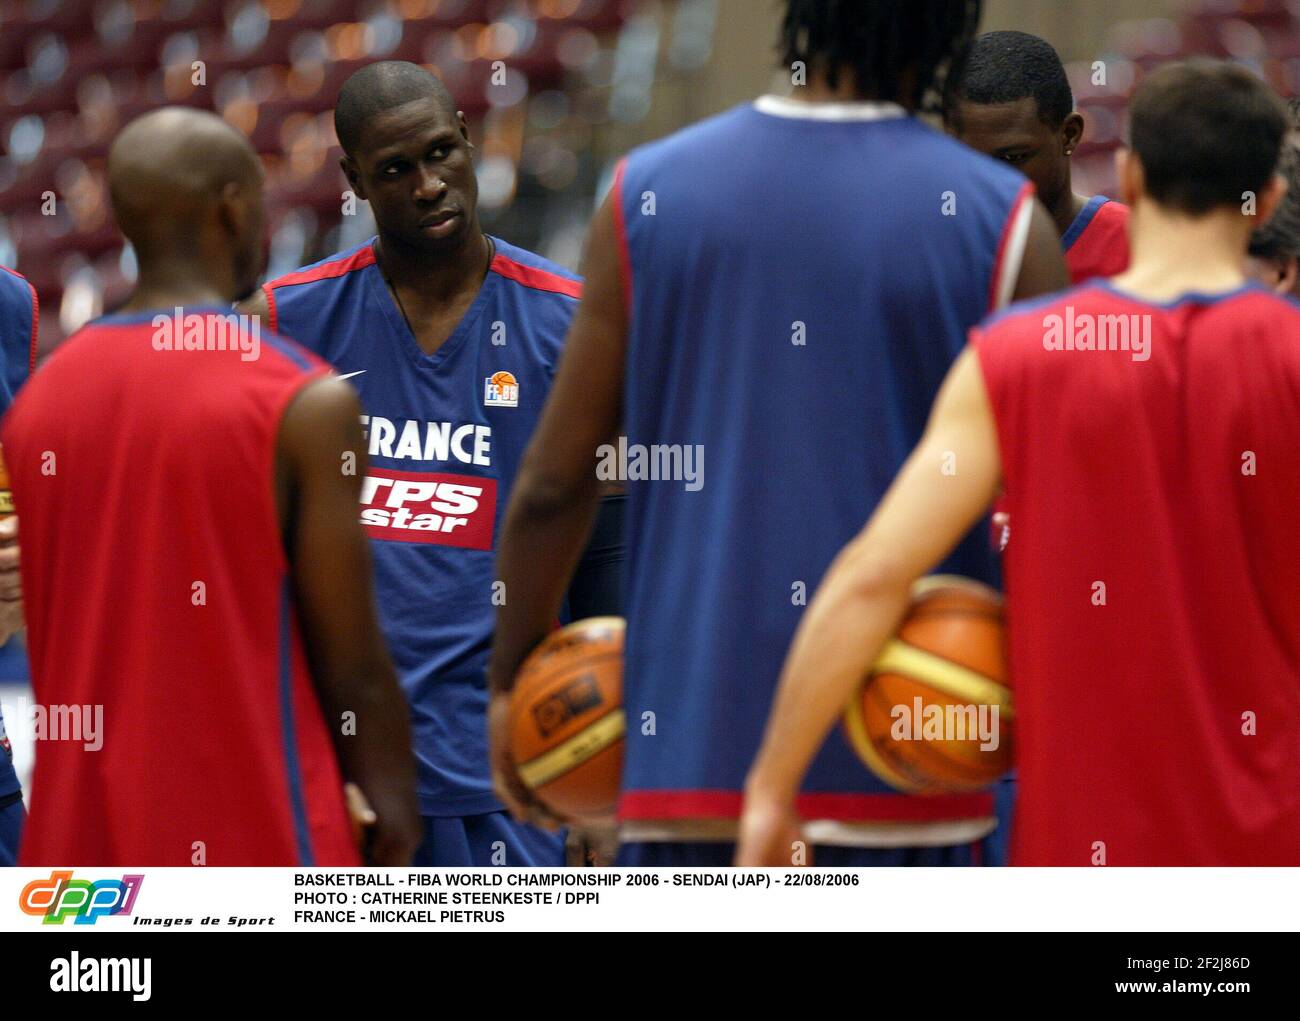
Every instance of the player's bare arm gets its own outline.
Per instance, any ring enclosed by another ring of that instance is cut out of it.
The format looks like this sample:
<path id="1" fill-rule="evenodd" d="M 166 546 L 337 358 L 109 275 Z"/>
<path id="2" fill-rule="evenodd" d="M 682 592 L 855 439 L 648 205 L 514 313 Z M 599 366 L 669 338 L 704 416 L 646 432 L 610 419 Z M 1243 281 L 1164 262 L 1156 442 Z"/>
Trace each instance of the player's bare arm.
<path id="1" fill-rule="evenodd" d="M 415 794 L 415 776 L 407 709 L 378 627 L 372 592 L 369 548 L 357 517 L 360 483 L 365 474 L 365 446 L 360 425 L 360 406 L 353 388 L 341 381 L 327 377 L 304 388 L 284 415 L 279 440 L 277 495 L 307 658 L 345 777 L 359 787 L 377 816 L 368 853 L 373 864 L 401 865 L 409 862 L 421 836 Z M 355 714 L 355 731 L 345 737 L 340 724 L 346 713 Z"/>
<path id="2" fill-rule="evenodd" d="M 270 306 L 265 292 L 260 286 L 246 298 L 236 305 L 236 311 L 240 314 L 256 316 L 261 323 L 265 325 L 269 324 L 270 314 Z"/>
<path id="3" fill-rule="evenodd" d="M 1012 296 L 1014 302 L 1066 289 L 1070 283 L 1055 223 L 1041 202 L 1034 201 L 1022 264 Z"/>
<path id="4" fill-rule="evenodd" d="M 518 665 L 555 622 L 565 590 L 589 534 L 601 489 L 595 471 L 597 447 L 615 435 L 621 418 L 621 397 L 626 338 L 626 315 L 622 295 L 612 197 L 607 197 L 593 220 L 586 249 L 584 293 L 568 336 L 551 395 L 524 458 L 506 516 L 498 553 L 499 576 L 505 585 L 505 603 L 500 607 L 488 680 L 492 697 L 489 717 L 492 768 L 498 796 L 517 817 L 545 819 L 542 807 L 534 802 L 518 778 L 509 756 L 506 729 L 509 695 Z"/>
<path id="5" fill-rule="evenodd" d="M 787 658 L 760 751 L 748 777 L 736 865 L 790 865 L 790 850 L 786 843 L 799 785 L 816 752 L 905 611 L 912 583 L 950 552 L 987 509 L 996 494 L 1000 470 L 994 421 L 974 350 L 968 349 L 956 361 L 939 394 L 925 433 L 864 530 L 838 554 L 804 616 Z M 940 467 L 955 457 L 956 473 L 944 474 Z"/>

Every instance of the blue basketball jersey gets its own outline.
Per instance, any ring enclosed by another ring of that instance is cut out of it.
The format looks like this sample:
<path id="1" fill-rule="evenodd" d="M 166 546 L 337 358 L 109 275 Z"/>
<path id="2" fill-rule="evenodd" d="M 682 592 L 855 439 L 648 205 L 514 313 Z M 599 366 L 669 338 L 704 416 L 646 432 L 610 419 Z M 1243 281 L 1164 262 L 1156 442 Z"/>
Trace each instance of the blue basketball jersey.
<path id="1" fill-rule="evenodd" d="M 274 329 L 309 347 L 353 380 L 363 404 L 370 466 L 363 486 L 361 519 L 371 539 L 380 623 L 411 707 L 422 813 L 429 816 L 471 815 L 500 809 L 491 789 L 486 746 L 486 666 L 500 593 L 494 566 L 494 548 L 517 469 L 542 408 L 582 285 L 577 277 L 545 259 L 495 239 L 496 254 L 479 293 L 451 336 L 431 355 L 421 350 L 389 293 L 370 242 L 264 285 Z"/>
<path id="2" fill-rule="evenodd" d="M 810 104 L 765 97 L 632 152 L 616 173 L 615 186 L 629 324 L 625 390 L 626 445 L 661 467 L 694 451 L 694 480 L 641 480 L 628 468 L 625 701 L 629 722 L 620 817 L 640 833 L 655 821 L 733 817 L 766 721 L 780 669 L 804 608 L 836 553 L 863 526 L 922 432 L 936 390 L 974 324 L 1011 295 L 1028 231 L 1033 187 L 1010 168 L 962 146 L 891 104 Z M 837 729 L 811 768 L 799 806 L 805 820 L 893 824 L 896 842 L 957 843 L 980 835 L 967 824 L 993 817 L 987 793 L 919 798 L 897 793 L 869 772 Z M 996 561 L 983 528 L 970 535 L 943 569 L 996 584 Z M 904 842 L 898 823 L 932 835 Z"/>
<path id="3" fill-rule="evenodd" d="M 34 288 L 20 275 L 0 265 L 0 414 L 7 410 L 20 386 L 27 378 L 34 363 L 38 328 L 38 301 Z M 4 727 L 4 720 L 0 717 L 0 798 L 12 795 L 20 790 L 19 780 L 13 767 L 10 743 Z M 0 662 L 9 664 L 0 681 L 25 680 L 29 677 L 25 653 L 20 642 L 11 639 L 0 654 Z"/>

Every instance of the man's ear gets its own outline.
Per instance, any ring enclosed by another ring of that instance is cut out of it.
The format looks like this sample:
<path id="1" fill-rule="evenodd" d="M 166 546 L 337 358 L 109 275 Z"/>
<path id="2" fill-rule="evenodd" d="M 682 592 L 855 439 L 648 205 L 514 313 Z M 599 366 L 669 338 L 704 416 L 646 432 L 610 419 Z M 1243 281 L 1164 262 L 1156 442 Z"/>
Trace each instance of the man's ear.
<path id="1" fill-rule="evenodd" d="M 1295 256 L 1290 256 L 1273 264 L 1277 274 L 1271 288 L 1278 294 L 1287 295 L 1293 292 L 1300 277 L 1300 263 Z"/>
<path id="2" fill-rule="evenodd" d="M 1061 134 L 1062 146 L 1064 151 L 1067 155 L 1072 154 L 1077 148 L 1084 134 L 1085 122 L 1083 116 L 1077 112 L 1071 112 L 1062 123 Z"/>
<path id="3" fill-rule="evenodd" d="M 1274 174 L 1261 191 L 1257 198 L 1255 214 L 1256 220 L 1255 229 L 1268 223 L 1282 200 L 1285 196 L 1287 188 L 1287 183 L 1285 178 L 1279 174 Z"/>
<path id="4" fill-rule="evenodd" d="M 339 160 L 339 165 L 355 195 L 360 199 L 366 199 L 360 177 L 359 171 L 353 160 L 345 153 Z"/>
<path id="5" fill-rule="evenodd" d="M 1280 294 L 1293 294 L 1300 279 L 1300 258 L 1293 255 L 1286 260 L 1279 268 L 1280 274 L 1274 289 Z"/>
<path id="6" fill-rule="evenodd" d="M 1140 161 L 1131 149 L 1121 148 L 1115 153 L 1116 177 L 1118 182 L 1119 198 L 1123 204 L 1133 207 L 1145 192 L 1144 174 Z"/>
<path id="7" fill-rule="evenodd" d="M 457 117 L 459 131 L 464 139 L 468 142 L 470 141 L 467 119 L 463 111 L 458 110 L 456 115 Z M 469 147 L 473 148 L 472 141 Z"/>
<path id="8" fill-rule="evenodd" d="M 238 239 L 243 236 L 249 213 L 247 199 L 242 186 L 237 181 L 228 181 L 220 190 L 217 201 L 217 218 L 222 228 L 231 239 Z"/>

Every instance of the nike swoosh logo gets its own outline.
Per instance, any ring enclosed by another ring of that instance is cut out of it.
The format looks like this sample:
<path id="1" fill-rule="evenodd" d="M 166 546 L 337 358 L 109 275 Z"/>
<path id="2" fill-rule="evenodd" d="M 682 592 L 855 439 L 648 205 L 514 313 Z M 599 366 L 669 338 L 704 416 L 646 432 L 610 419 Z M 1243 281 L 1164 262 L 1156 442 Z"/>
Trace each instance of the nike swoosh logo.
<path id="1" fill-rule="evenodd" d="M 345 374 L 339 375 L 337 378 L 341 380 L 348 379 L 358 375 L 362 374 L 368 370 L 357 370 L 357 371 Z"/>

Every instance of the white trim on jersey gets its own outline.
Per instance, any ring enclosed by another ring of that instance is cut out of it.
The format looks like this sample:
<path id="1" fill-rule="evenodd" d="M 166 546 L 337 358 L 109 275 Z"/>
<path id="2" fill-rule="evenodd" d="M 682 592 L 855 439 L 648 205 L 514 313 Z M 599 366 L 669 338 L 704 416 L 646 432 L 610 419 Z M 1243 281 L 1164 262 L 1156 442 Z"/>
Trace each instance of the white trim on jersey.
<path id="1" fill-rule="evenodd" d="M 1032 216 L 1035 192 L 1027 187 L 1021 192 L 1016 205 L 1008 220 L 1006 241 L 1000 264 L 995 269 L 996 281 L 992 311 L 1000 310 L 1010 302 L 1020 271 Z"/>
<path id="2" fill-rule="evenodd" d="M 809 843 L 828 846 L 871 848 L 932 847 L 974 843 L 994 832 L 998 819 L 991 817 L 925 822 L 851 822 L 822 819 L 802 822 L 802 831 Z M 644 820 L 624 821 L 619 828 L 619 839 L 625 843 L 717 843 L 732 843 L 737 840 L 737 820 L 709 819 Z"/>
<path id="3" fill-rule="evenodd" d="M 808 102 L 769 94 L 757 98 L 753 104 L 754 108 L 762 113 L 785 118 L 833 121 L 870 121 L 903 117 L 907 116 L 907 111 L 898 104 L 890 102 L 862 101 Z"/>

